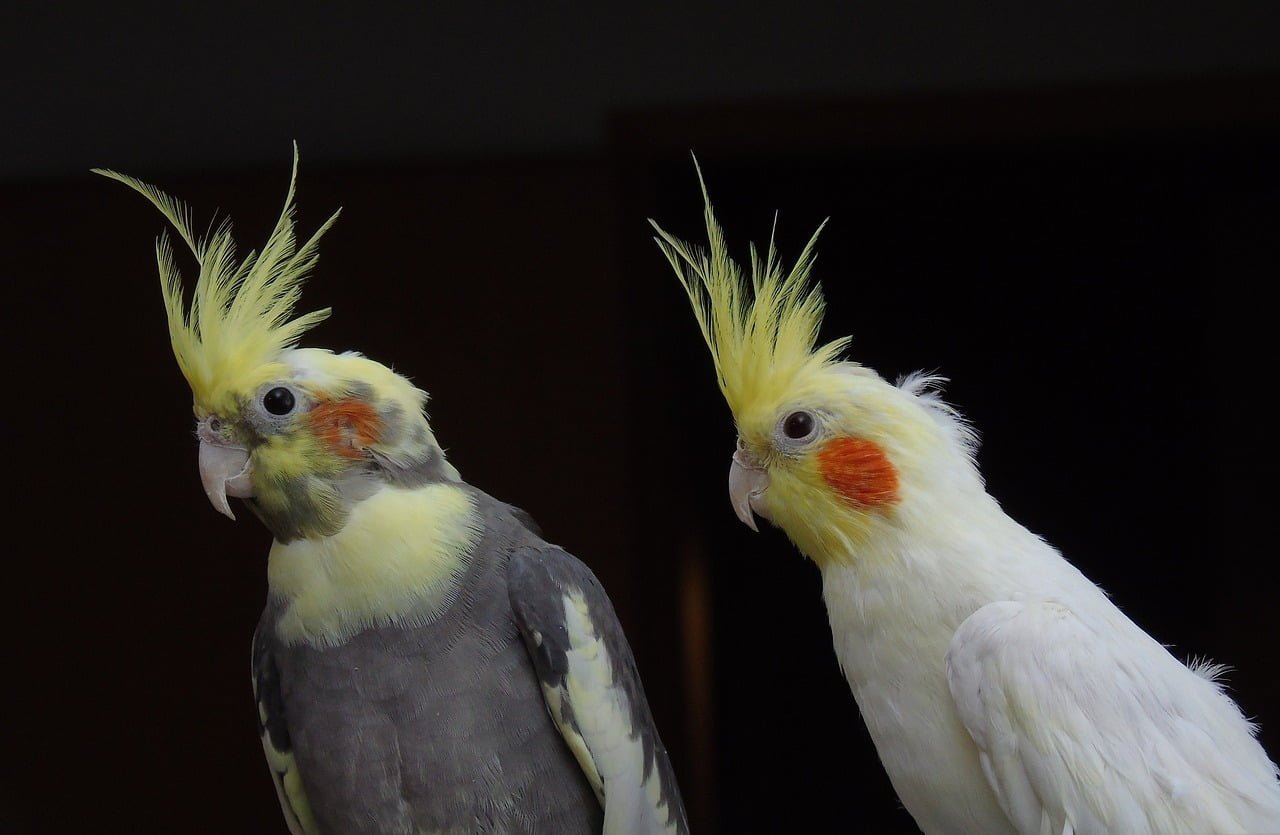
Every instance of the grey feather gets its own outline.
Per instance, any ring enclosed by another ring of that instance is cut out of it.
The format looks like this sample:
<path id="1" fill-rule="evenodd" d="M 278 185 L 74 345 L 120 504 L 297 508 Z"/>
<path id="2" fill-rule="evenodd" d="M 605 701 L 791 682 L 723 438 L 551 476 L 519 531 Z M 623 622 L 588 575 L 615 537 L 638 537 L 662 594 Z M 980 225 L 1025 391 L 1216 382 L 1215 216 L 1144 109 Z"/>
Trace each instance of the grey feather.
<path id="1" fill-rule="evenodd" d="M 581 738 L 603 780 L 602 792 L 606 813 L 606 833 L 620 825 L 623 831 L 666 831 L 687 833 L 689 827 L 672 767 L 653 720 L 631 650 L 605 590 L 588 567 L 568 553 L 552 545 L 540 544 L 520 548 L 511 556 L 508 584 L 512 608 L 542 685 L 556 691 L 561 732 Z M 575 702 L 565 680 L 572 674 L 570 661 L 575 627 L 566 620 L 566 600 L 583 603 L 591 631 L 607 653 L 611 688 L 622 693 L 624 736 L 640 747 L 643 769 L 638 779 L 612 780 L 597 748 L 614 748 L 615 739 L 597 741 L 599 717 L 592 723 L 581 722 L 579 712 L 593 707 Z M 610 812 L 612 803 L 624 803 L 635 810 L 618 821 Z M 645 791 L 645 784 L 656 778 L 656 806 Z"/>
<path id="2" fill-rule="evenodd" d="M 592 785 L 549 714 L 540 684 L 541 661 L 532 660 L 521 629 L 562 580 L 586 591 L 596 627 L 606 638 L 632 709 L 631 721 L 644 745 L 647 773 L 657 767 L 669 814 L 684 827 L 684 813 L 666 753 L 653 726 L 631 655 L 604 592 L 586 567 L 536 537 L 530 516 L 461 483 L 473 496 L 485 526 L 451 607 L 429 625 L 367 629 L 333 648 L 283 643 L 274 632 L 283 604 L 270 601 L 255 639 L 255 684 L 262 711 L 262 729 L 275 749 L 293 752 L 317 835 L 392 835 L 431 831 L 504 832 L 601 832 L 605 817 Z M 292 814 L 282 792 L 286 818 Z"/>

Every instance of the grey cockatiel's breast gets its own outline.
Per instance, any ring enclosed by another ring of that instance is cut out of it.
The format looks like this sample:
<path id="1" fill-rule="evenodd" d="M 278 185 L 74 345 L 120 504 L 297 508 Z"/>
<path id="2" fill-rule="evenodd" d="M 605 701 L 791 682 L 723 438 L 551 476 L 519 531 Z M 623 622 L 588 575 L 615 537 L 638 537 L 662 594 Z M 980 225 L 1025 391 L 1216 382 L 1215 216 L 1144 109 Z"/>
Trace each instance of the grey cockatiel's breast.
<path id="1" fill-rule="evenodd" d="M 511 612 L 507 584 L 507 560 L 518 543 L 539 541 L 498 504 L 481 493 L 486 530 L 461 581 L 459 597 L 432 624 L 368 629 L 333 647 L 285 646 L 274 636 L 279 604 L 268 605 L 258 635 L 274 664 L 285 725 L 273 734 L 291 749 L 316 828 L 327 835 L 386 835 L 440 831 L 577 833 L 600 832 L 603 818 L 599 800 L 548 713 L 536 674 Z"/>

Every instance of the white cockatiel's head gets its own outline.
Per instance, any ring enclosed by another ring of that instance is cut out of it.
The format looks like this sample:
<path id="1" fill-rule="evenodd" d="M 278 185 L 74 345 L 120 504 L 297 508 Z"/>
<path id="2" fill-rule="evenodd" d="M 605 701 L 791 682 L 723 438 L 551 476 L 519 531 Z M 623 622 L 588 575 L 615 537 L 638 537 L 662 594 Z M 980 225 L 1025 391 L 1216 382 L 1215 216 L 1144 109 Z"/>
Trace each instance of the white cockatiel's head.
<path id="1" fill-rule="evenodd" d="M 734 510 L 743 522 L 755 529 L 754 513 L 780 526 L 805 554 L 820 563 L 848 559 L 854 545 L 897 531 L 931 507 L 938 491 L 982 489 L 971 459 L 974 435 L 938 396 L 933 376 L 912 375 L 894 386 L 869 369 L 839 357 L 849 343 L 848 337 L 821 344 L 817 341 L 824 308 L 821 288 L 808 282 L 819 227 L 789 272 L 780 265 L 772 240 L 762 260 L 754 246 L 750 250 L 750 279 L 729 256 L 723 235 L 703 186 L 709 252 L 682 242 L 656 226 L 658 242 L 684 286 L 713 359 L 719 385 L 733 415 L 739 435 L 728 482 Z"/>

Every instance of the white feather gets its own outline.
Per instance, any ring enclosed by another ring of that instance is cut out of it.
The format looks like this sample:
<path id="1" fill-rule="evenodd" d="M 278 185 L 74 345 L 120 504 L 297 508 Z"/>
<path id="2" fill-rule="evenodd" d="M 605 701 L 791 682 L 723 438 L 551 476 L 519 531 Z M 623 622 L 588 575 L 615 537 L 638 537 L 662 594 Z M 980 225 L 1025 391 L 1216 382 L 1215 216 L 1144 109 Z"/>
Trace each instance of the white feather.
<path id="1" fill-rule="evenodd" d="M 605 808 L 604 835 L 677 832 L 676 821 L 669 821 L 657 767 L 652 767 L 646 776 L 646 758 L 642 743 L 631 722 L 632 708 L 625 690 L 615 684 L 608 646 L 598 635 L 583 594 L 571 589 L 563 599 L 567 635 L 570 645 L 567 657 L 568 668 L 561 693 L 553 693 L 548 705 L 571 703 L 578 726 L 577 731 L 552 709 L 552 718 L 570 739 L 570 744 L 589 776 L 594 775 Z"/>
<path id="2" fill-rule="evenodd" d="M 1053 832 L 1070 826 L 1076 833 L 1259 833 L 1280 828 L 1280 805 L 1270 764 L 1252 736 L 1250 725 L 1215 683 L 1183 665 L 1098 594 L 1084 594 L 1072 605 L 1052 600 L 991 603 L 968 618 L 955 635 L 947 659 L 948 680 L 959 714 L 993 770 L 992 786 L 1003 807 L 1023 832 L 1037 831 L 1045 820 Z"/>

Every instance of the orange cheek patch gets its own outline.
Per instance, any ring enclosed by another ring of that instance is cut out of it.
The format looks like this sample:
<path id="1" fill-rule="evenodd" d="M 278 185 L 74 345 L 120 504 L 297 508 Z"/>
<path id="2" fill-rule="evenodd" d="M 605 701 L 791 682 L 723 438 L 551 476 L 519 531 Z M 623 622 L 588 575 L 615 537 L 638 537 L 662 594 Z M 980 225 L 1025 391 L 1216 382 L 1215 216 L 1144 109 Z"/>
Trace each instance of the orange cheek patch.
<path id="1" fill-rule="evenodd" d="M 863 508 L 876 508 L 895 503 L 898 499 L 899 478 L 896 470 L 880 447 L 871 442 L 855 438 L 840 438 L 827 442 L 818 453 L 819 469 L 826 483 L 850 503 Z"/>
<path id="2" fill-rule="evenodd" d="M 373 408 L 365 401 L 353 398 L 321 401 L 308 413 L 313 433 L 336 453 L 351 458 L 361 458 L 361 449 L 376 442 L 381 432 L 382 422 Z"/>

